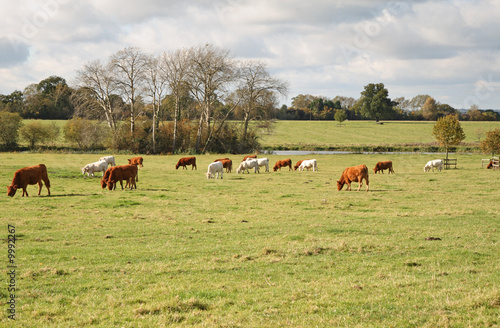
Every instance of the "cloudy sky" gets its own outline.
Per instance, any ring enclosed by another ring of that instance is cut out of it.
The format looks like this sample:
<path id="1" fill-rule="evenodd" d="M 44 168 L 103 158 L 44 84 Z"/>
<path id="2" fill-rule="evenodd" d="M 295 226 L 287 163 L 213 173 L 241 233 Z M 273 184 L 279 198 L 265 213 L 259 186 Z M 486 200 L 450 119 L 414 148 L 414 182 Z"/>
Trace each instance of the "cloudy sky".
<path id="1" fill-rule="evenodd" d="M 53 75 L 63 77 L 72 85 L 76 70 L 91 60 L 98 59 L 107 60 L 109 56 L 129 46 L 140 47 L 144 52 L 157 53 L 209 43 L 230 50 L 234 57 L 245 59 L 258 59 L 266 62 L 271 73 L 290 83 L 290 94 L 281 102 L 289 104 L 292 97 L 302 93 L 332 98 L 339 95 L 357 98 L 367 83 L 385 83 L 391 98 L 402 97 L 411 98 L 420 94 L 428 94 L 456 108 L 469 108 L 473 103 L 484 109 L 491 108 L 500 109 L 500 0 L 442 0 L 390 1 L 368 0 L 194 0 L 190 1 L 170 0 L 18 0 L 1 2 L 0 8 L 0 94 L 9 94 Z"/>

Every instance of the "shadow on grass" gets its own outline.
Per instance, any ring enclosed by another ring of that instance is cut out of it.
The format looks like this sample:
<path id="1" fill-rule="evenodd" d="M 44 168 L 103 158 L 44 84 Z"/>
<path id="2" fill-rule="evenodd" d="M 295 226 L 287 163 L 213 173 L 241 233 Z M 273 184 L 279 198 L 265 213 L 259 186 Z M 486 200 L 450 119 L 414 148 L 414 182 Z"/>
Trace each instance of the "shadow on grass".
<path id="1" fill-rule="evenodd" d="M 64 197 L 80 197 L 97 196 L 101 194 L 91 193 L 93 194 L 76 194 L 72 193 L 70 194 L 53 194 L 49 196 L 48 195 L 42 196 L 38 196 L 40 197 L 47 198 Z"/>
<path id="2" fill-rule="evenodd" d="M 382 189 L 378 190 L 376 189 L 374 190 L 370 189 L 369 192 L 390 192 L 394 191 L 399 192 L 405 191 L 402 189 Z M 362 191 L 362 190 L 363 189 L 359 190 Z"/>

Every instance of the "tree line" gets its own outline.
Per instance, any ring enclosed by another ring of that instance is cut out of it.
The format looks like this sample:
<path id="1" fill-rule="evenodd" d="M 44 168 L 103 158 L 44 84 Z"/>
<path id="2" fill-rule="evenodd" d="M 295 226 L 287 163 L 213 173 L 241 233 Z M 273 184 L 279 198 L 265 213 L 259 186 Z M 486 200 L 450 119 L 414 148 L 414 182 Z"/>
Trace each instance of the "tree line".
<path id="1" fill-rule="evenodd" d="M 159 54 L 148 54 L 137 48 L 126 48 L 105 59 L 98 59 L 84 64 L 77 72 L 73 87 L 69 86 L 64 78 L 52 76 L 9 95 L 0 95 L 0 112 L 16 113 L 23 119 L 57 119 L 68 120 L 63 132 L 66 139 L 77 147 L 86 149 L 107 148 L 155 153 L 193 152 L 245 152 L 258 148 L 257 133 L 249 123 L 253 121 L 261 121 L 263 126 L 272 119 L 293 120 L 336 120 L 340 123 L 346 120 L 366 119 L 381 120 L 436 120 L 451 114 L 457 115 L 461 120 L 500 120 L 500 114 L 492 110 L 479 110 L 475 104 L 466 113 L 462 113 L 448 105 L 439 103 L 429 95 L 418 95 L 411 99 L 400 98 L 390 99 L 388 90 L 382 83 L 366 85 L 358 98 L 338 96 L 331 98 L 300 94 L 292 98 L 291 106 L 283 105 L 279 108 L 279 99 L 288 94 L 288 83 L 272 76 L 264 62 L 239 60 L 230 55 L 229 50 L 207 44 L 189 48 L 163 52 Z M 52 137 L 56 134 L 56 127 L 41 128 L 35 124 L 24 127 L 23 138 L 34 146 L 36 138 L 32 135 Z"/>

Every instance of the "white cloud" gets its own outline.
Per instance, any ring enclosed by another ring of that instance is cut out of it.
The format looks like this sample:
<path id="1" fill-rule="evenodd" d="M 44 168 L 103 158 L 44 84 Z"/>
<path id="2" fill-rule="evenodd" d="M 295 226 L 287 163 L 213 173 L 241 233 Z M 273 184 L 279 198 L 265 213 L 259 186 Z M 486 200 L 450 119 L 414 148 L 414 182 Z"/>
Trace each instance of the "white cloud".
<path id="1" fill-rule="evenodd" d="M 358 97 L 365 84 L 382 82 L 388 87 L 391 97 L 410 97 L 427 92 L 439 101 L 457 105 L 463 104 L 465 99 L 477 99 L 480 108 L 500 108 L 500 69 L 498 53 L 500 49 L 500 2 L 495 0 L 397 1 L 367 0 L 340 1 L 316 0 L 312 3 L 296 0 L 279 1 L 255 0 L 198 0 L 189 2 L 150 0 L 135 2 L 88 0 L 44 0 L 38 1 L 21 0 L 3 4 L 0 18 L 0 93 L 11 93 L 52 75 L 59 75 L 71 82 L 76 71 L 91 59 L 105 60 L 112 54 L 129 46 L 138 46 L 146 52 L 158 52 L 209 43 L 228 49 L 238 58 L 265 60 L 271 72 L 290 81 L 291 98 L 300 92 L 331 97 L 338 95 Z M 489 79 L 490 92 L 485 96 L 478 90 L 481 80 Z"/>

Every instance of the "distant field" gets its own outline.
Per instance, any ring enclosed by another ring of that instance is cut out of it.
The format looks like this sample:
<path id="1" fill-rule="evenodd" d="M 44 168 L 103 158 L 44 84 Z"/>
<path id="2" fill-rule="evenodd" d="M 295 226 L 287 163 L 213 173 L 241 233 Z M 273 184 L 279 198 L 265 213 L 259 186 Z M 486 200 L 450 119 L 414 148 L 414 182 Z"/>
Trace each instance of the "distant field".
<path id="1" fill-rule="evenodd" d="M 413 122 L 393 121 L 382 124 L 376 124 L 372 121 L 347 121 L 340 128 L 337 122 L 329 121 L 276 121 L 270 134 L 263 129 L 260 142 L 265 149 L 292 148 L 313 149 L 319 147 L 325 148 L 330 147 L 388 145 L 395 146 L 409 144 L 423 144 L 432 143 L 436 141 L 432 134 L 432 130 L 435 122 Z M 476 131 L 481 128 L 485 133 L 496 128 L 500 128 L 500 122 L 460 122 L 466 135 L 465 143 L 477 143 Z"/>
<path id="2" fill-rule="evenodd" d="M 40 197 L 35 186 L 28 187 L 30 198 L 22 198 L 20 190 L 13 198 L 7 197 L 5 188 L 0 200 L 0 217 L 4 242 L 0 270 L 4 283 L 0 291 L 3 313 L 0 317 L 0 327 L 15 327 L 7 317 L 8 285 L 8 225 L 14 226 L 17 239 L 15 251 L 16 327 L 455 327 L 500 327 L 500 259 L 498 255 L 500 232 L 499 172 L 480 168 L 482 155 L 457 155 L 459 169 L 424 173 L 422 167 L 433 155 L 317 155 L 319 172 L 282 171 L 256 174 L 225 174 L 222 180 L 207 180 L 204 175 L 208 164 L 217 157 L 228 156 L 237 166 L 243 155 L 218 154 L 197 156 L 198 170 L 174 170 L 179 156 L 144 156 L 144 168 L 139 171 L 138 190 L 101 190 L 98 178 L 83 179 L 80 167 L 99 158 L 94 154 L 56 154 L 2 153 L 0 160 L 0 181 L 8 186 L 16 169 L 43 162 L 48 167 L 52 196 L 48 197 L 44 186 Z M 336 182 L 345 167 L 365 163 L 371 170 L 378 160 L 393 160 L 395 175 L 370 174 L 370 192 L 337 192 Z M 124 164 L 130 156 L 116 155 L 117 163 Z M 272 165 L 282 156 L 269 156 Z M 306 156 L 291 156 L 293 163 Z"/>
<path id="3" fill-rule="evenodd" d="M 279 148 L 290 149 L 311 149 L 335 147 L 385 146 L 422 145 L 431 144 L 436 142 L 432 135 L 432 128 L 436 122 L 412 122 L 396 121 L 386 122 L 382 125 L 376 124 L 372 121 L 352 121 L 344 122 L 340 128 L 337 122 L 331 121 L 276 121 L 272 126 L 271 130 L 260 129 L 260 142 L 263 149 L 275 149 Z M 500 122 L 460 122 L 466 135 L 465 143 L 470 147 L 478 147 L 478 139 L 475 132 L 479 129 L 483 131 L 483 139 L 486 132 L 500 127 Z M 66 121 L 56 120 L 55 122 L 61 129 L 61 135 L 55 146 L 71 147 L 64 139 L 62 131 Z M 41 121 L 47 123 L 53 121 Z"/>

